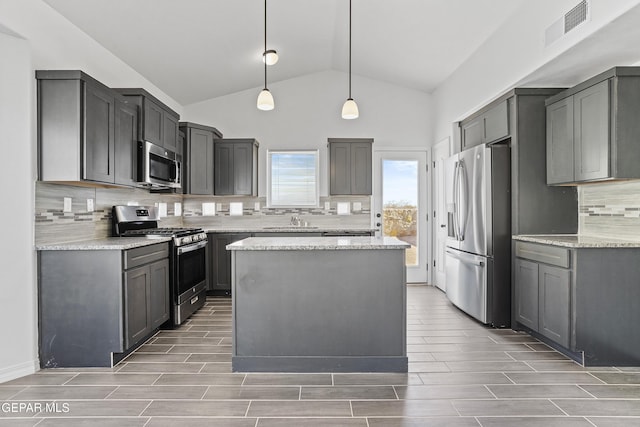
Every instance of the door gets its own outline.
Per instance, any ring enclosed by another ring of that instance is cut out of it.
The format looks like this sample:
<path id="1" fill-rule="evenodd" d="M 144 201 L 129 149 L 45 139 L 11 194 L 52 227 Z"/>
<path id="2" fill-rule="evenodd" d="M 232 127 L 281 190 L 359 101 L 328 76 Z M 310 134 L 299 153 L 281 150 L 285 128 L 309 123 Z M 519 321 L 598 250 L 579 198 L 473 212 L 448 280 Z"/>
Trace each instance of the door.
<path id="1" fill-rule="evenodd" d="M 253 190 L 252 186 L 253 182 L 253 172 L 252 168 L 253 162 L 253 143 L 236 143 L 233 147 L 233 195 L 252 195 Z"/>
<path id="2" fill-rule="evenodd" d="M 570 270 L 544 265 L 539 265 L 539 332 L 545 336 L 551 339 L 565 347 L 569 347 L 570 329 L 570 315 L 569 311 L 570 303 Z"/>
<path id="3" fill-rule="evenodd" d="M 233 163 L 234 159 L 233 144 L 221 142 L 215 142 L 214 147 L 214 195 L 229 195 L 233 194 L 233 186 L 234 182 L 233 175 L 234 167 Z"/>
<path id="4" fill-rule="evenodd" d="M 135 186 L 137 181 L 136 172 L 136 156 L 138 128 L 138 113 L 136 107 L 116 101 L 115 110 L 115 183 L 124 185 Z"/>
<path id="5" fill-rule="evenodd" d="M 433 227 L 432 233 L 433 239 L 433 260 L 432 283 L 442 290 L 446 290 L 445 254 L 447 231 L 447 219 L 445 197 L 445 160 L 450 156 L 450 146 L 449 137 L 434 146 L 432 150 L 432 167 L 433 187 L 432 191 L 433 219 L 432 223 Z"/>
<path id="6" fill-rule="evenodd" d="M 516 317 L 518 322 L 538 332 L 539 314 L 539 277 L 538 264 L 536 263 L 517 258 L 514 263 L 515 271 L 516 293 Z"/>
<path id="7" fill-rule="evenodd" d="M 429 248 L 427 244 L 428 226 L 428 219 L 427 152 L 419 150 L 407 150 L 405 151 L 376 151 L 374 155 L 374 176 L 375 182 L 373 194 L 373 226 L 381 230 L 382 235 L 395 237 L 411 245 L 406 251 L 407 283 L 427 283 Z"/>
<path id="8" fill-rule="evenodd" d="M 149 333 L 151 329 L 150 309 L 149 305 L 150 301 L 150 270 L 148 266 L 144 266 L 127 271 L 125 277 L 124 295 L 125 307 L 125 347 L 129 348 Z"/>
<path id="9" fill-rule="evenodd" d="M 167 258 L 153 263 L 149 266 L 150 272 L 150 300 L 151 322 L 151 329 L 157 328 L 169 319 L 171 306 L 169 287 L 169 263 Z"/>
<path id="10" fill-rule="evenodd" d="M 189 163 L 188 167 L 189 173 L 189 186 L 188 190 L 189 194 L 194 194 L 209 195 L 213 194 L 214 176 L 213 178 L 214 170 L 213 136 L 212 132 L 198 129 L 189 129 L 189 157 L 188 159 Z"/>

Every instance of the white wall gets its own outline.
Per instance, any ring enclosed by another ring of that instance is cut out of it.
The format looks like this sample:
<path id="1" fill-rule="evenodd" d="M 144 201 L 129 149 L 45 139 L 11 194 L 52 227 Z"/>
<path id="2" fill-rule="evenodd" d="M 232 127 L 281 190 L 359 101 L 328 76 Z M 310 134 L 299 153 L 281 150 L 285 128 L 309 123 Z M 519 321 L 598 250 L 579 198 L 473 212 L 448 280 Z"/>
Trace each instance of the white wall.
<path id="1" fill-rule="evenodd" d="M 41 0 L 1 0 L 0 5 L 0 26 L 4 26 L 30 42 L 33 69 L 80 69 L 109 87 L 143 87 L 181 115 L 182 106 L 141 75 L 94 40 Z M 114 31 L 126 31 L 114 23 Z"/>
<path id="2" fill-rule="evenodd" d="M 271 111 L 261 111 L 256 108 L 256 100 L 261 87 L 209 100 L 184 107 L 182 120 L 214 126 L 220 130 L 226 138 L 254 137 L 260 142 L 259 177 L 259 195 L 266 195 L 265 157 L 267 149 L 321 148 L 321 161 L 320 170 L 325 174 L 327 170 L 327 137 L 371 137 L 375 140 L 373 148 L 390 147 L 426 147 L 431 143 L 432 127 L 431 96 L 424 93 L 353 75 L 352 94 L 359 107 L 360 117 L 354 120 L 341 119 L 341 108 L 348 95 L 348 74 L 334 71 L 326 71 L 267 85 L 275 99 L 275 109 Z M 327 179 L 321 179 L 321 195 L 328 195 Z"/>
<path id="3" fill-rule="evenodd" d="M 146 79 L 61 16 L 41 0 L 1 0 L 0 5 L 0 124 L 4 164 L 0 168 L 5 205 L 2 214 L 3 224 L 12 224 L 5 228 L 5 241 L 11 245 L 3 245 L 0 254 L 0 329 L 0 383 L 38 370 L 36 267 L 34 247 L 34 207 L 36 111 L 35 69 L 81 69 L 111 87 L 144 87 L 181 114 L 182 107 Z"/>
<path id="4" fill-rule="evenodd" d="M 37 330 L 35 252 L 33 248 L 34 176 L 34 163 L 35 143 L 31 125 L 32 115 L 32 73 L 29 46 L 26 41 L 0 32 L 0 56 L 3 60 L 0 69 L 0 127 L 2 134 L 3 165 L 0 169 L 0 180 L 3 184 L 3 199 L 5 203 L 2 214 L 4 227 L 3 237 L 5 244 L 0 245 L 0 318 L 0 342 L 3 348 L 0 352 L 0 382 L 33 372 L 37 367 Z"/>
<path id="5" fill-rule="evenodd" d="M 562 38 L 545 48 L 544 38 L 545 30 L 554 22 L 577 4 L 578 0 L 546 0 L 542 6 L 538 1 L 524 2 L 511 19 L 500 28 L 460 67 L 434 92 L 435 132 L 433 140 L 438 141 L 448 136 L 452 136 L 452 123 L 463 118 L 515 86 L 527 85 L 527 77 L 538 71 L 536 78 L 540 79 L 540 69 L 587 38 L 595 34 L 605 26 L 630 9 L 640 4 L 640 0 L 591 0 L 591 20 L 577 27 Z M 594 63 L 598 61 L 598 57 L 607 53 L 603 51 L 591 51 Z M 601 64 L 602 70 L 615 65 L 631 65 L 633 61 L 628 64 Z M 590 77 L 576 75 L 576 79 Z M 570 73 L 574 70 L 566 70 Z M 553 82 L 548 86 L 554 86 Z"/>

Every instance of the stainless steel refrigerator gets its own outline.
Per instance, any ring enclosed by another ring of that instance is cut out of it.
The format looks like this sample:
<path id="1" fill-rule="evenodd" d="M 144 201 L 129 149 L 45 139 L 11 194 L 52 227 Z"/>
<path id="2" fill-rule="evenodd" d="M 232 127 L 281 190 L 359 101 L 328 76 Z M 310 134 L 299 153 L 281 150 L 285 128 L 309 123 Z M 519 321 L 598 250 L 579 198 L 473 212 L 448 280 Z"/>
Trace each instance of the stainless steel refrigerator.
<path id="1" fill-rule="evenodd" d="M 445 163 L 445 183 L 447 214 L 447 240 L 445 257 L 447 282 L 446 295 L 452 303 L 481 322 L 498 327 L 509 327 L 511 314 L 510 253 L 511 235 L 510 150 L 508 143 L 476 146 L 450 157 Z"/>

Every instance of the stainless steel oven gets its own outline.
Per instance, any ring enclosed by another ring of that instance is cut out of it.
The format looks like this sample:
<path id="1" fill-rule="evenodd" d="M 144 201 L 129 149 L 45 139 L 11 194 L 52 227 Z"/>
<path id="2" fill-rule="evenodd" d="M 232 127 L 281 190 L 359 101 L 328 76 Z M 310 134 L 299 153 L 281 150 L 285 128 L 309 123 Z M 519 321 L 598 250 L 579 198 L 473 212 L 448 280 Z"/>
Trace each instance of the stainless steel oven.
<path id="1" fill-rule="evenodd" d="M 206 297 L 206 253 L 207 240 L 203 240 L 175 248 L 174 266 L 176 302 L 174 306 L 174 314 L 175 324 L 180 324 L 204 304 Z"/>

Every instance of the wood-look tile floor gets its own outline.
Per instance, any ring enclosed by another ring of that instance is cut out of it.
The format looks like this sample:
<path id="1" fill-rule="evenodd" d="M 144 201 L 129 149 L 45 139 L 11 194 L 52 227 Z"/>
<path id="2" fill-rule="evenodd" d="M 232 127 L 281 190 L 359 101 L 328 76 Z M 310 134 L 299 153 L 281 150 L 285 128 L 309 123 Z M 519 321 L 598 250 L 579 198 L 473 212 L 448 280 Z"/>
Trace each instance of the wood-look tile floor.
<path id="1" fill-rule="evenodd" d="M 409 374 L 330 373 L 306 374 L 231 373 L 231 307 L 229 299 L 210 298 L 202 309 L 177 330 L 161 331 L 114 369 L 65 369 L 47 370 L 0 385 L 0 426 L 222 426 L 226 427 L 329 426 L 393 427 L 398 426 L 494 427 L 511 426 L 613 427 L 640 426 L 640 368 L 584 368 L 525 334 L 483 327 L 453 307 L 441 292 L 433 287 L 408 286 L 408 336 Z"/>

